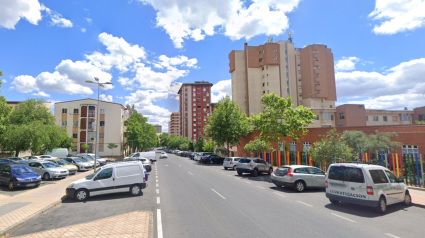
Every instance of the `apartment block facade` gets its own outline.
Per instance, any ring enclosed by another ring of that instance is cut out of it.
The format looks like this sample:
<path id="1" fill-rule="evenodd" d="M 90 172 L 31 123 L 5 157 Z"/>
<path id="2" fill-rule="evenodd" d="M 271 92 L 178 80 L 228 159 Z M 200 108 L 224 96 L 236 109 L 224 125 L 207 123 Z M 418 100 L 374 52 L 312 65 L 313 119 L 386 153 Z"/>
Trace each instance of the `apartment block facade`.
<path id="1" fill-rule="evenodd" d="M 281 97 L 291 97 L 295 108 L 300 105 L 313 109 L 311 110 L 316 116 L 316 121 L 309 127 L 334 127 L 336 110 L 335 108 L 336 94 L 334 70 L 333 55 L 331 51 L 327 46 L 318 44 L 307 46 L 301 49 L 296 49 L 291 41 L 279 41 L 275 43 L 270 42 L 259 46 L 248 46 L 246 42 L 243 50 L 233 50 L 229 55 L 229 64 L 232 82 L 232 97 L 236 102 L 248 116 L 262 112 L 264 109 L 262 105 L 262 96 L 266 94 L 275 93 Z"/>
<path id="2" fill-rule="evenodd" d="M 83 99 L 74 101 L 60 102 L 55 104 L 55 111 L 54 115 L 56 119 L 57 124 L 67 128 L 68 135 L 74 138 L 73 144 L 75 148 L 71 154 L 84 153 L 94 153 L 96 143 L 98 143 L 98 156 L 107 156 L 112 155 L 112 151 L 107 147 L 109 143 L 114 143 L 119 146 L 113 150 L 113 155 L 121 156 L 124 152 L 126 145 L 125 130 L 124 121 L 128 119 L 130 116 L 129 110 L 122 105 L 117 103 L 102 101 L 99 102 L 99 108 L 97 108 L 97 100 L 91 99 Z M 80 147 L 84 144 L 88 144 L 89 149 L 85 150 Z M 96 121 L 99 121 L 99 131 L 96 130 Z M 96 133 L 99 132 L 99 142 L 96 141 Z"/>
<path id="3" fill-rule="evenodd" d="M 207 119 L 211 114 L 213 110 L 213 106 L 211 104 L 211 88 L 213 84 L 206 81 L 196 81 L 193 83 L 183 83 L 181 87 L 178 92 L 179 96 L 179 135 L 188 139 L 196 141 L 199 135 L 205 136 L 203 129 L 206 124 L 208 119 Z"/>
<path id="4" fill-rule="evenodd" d="M 172 135 L 180 136 L 180 116 L 179 112 L 172 112 L 170 116 L 169 126 L 168 133 L 169 136 Z"/>
<path id="5" fill-rule="evenodd" d="M 161 134 L 162 132 L 162 126 L 158 124 L 157 124 L 155 125 L 154 125 L 156 133 L 159 134 L 157 133 Z"/>

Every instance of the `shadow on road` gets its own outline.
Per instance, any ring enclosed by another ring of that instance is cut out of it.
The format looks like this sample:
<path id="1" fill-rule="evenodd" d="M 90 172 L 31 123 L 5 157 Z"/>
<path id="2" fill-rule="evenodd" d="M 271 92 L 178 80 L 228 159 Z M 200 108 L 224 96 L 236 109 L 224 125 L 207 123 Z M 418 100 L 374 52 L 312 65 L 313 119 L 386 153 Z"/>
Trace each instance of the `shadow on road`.
<path id="1" fill-rule="evenodd" d="M 325 193 L 325 189 L 319 188 L 307 188 L 302 192 L 301 193 L 294 190 L 293 188 L 285 187 L 280 188 L 274 185 L 273 186 L 269 188 L 277 192 L 287 193 L 304 194 L 308 194 Z"/>
<path id="2" fill-rule="evenodd" d="M 135 197 L 139 197 L 143 196 L 143 190 L 139 196 L 134 196 L 129 193 L 130 192 L 116 193 L 108 194 L 93 196 L 94 197 L 89 197 L 86 201 L 82 202 L 77 201 L 69 197 L 62 197 L 62 203 L 87 203 L 101 201 L 113 200 L 120 199 L 131 198 Z"/>
<path id="3" fill-rule="evenodd" d="M 378 213 L 374 211 L 374 208 L 353 204 L 345 203 L 340 203 L 339 205 L 335 205 L 330 203 L 324 206 L 324 207 L 331 210 L 349 214 L 356 216 L 369 218 L 373 218 L 383 216 L 383 215 Z M 398 204 L 393 204 L 395 205 L 391 205 L 387 206 L 387 211 L 385 215 L 400 211 L 407 211 L 406 207 L 402 205 Z"/>

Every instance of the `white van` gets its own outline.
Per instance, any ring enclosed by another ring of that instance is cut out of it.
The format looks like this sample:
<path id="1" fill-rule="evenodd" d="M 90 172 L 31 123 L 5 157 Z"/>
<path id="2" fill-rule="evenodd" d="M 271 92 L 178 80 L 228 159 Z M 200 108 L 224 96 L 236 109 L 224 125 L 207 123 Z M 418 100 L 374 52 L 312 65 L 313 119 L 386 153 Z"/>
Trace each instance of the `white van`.
<path id="1" fill-rule="evenodd" d="M 75 181 L 68 186 L 65 193 L 70 197 L 78 201 L 84 201 L 89 197 L 104 194 L 124 192 L 129 192 L 134 196 L 141 195 L 141 189 L 147 188 L 147 174 L 141 162 L 136 161 L 124 162 L 109 164 L 101 167 L 99 170 L 85 178 Z"/>
<path id="2" fill-rule="evenodd" d="M 411 205 L 412 201 L 407 187 L 404 183 L 403 178 L 398 178 L 390 171 L 386 168 L 378 165 L 359 164 L 351 163 L 345 163 L 343 164 L 333 164 L 329 166 L 325 179 L 326 195 L 332 204 L 339 204 L 340 201 L 344 202 L 373 207 L 380 213 L 385 213 L 388 205 L 399 203 L 403 203 L 407 206 Z"/>
<path id="3" fill-rule="evenodd" d="M 50 155 L 53 157 L 62 158 L 68 157 L 66 156 L 70 153 L 68 153 L 68 149 L 64 148 L 59 148 L 55 149 L 51 150 L 53 151 L 49 151 L 45 154 Z"/>

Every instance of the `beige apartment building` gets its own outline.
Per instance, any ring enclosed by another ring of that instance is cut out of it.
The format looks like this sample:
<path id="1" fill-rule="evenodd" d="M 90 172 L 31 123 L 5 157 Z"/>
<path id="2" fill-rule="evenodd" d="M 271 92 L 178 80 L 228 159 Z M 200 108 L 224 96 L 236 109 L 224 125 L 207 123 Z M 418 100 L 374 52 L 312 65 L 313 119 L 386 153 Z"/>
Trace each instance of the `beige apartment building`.
<path id="1" fill-rule="evenodd" d="M 173 135 L 180 136 L 180 119 L 179 121 L 180 116 L 178 112 L 172 112 L 170 116 L 170 118 L 168 130 L 168 134 L 169 136 Z"/>
<path id="2" fill-rule="evenodd" d="M 316 115 L 316 119 L 310 127 L 335 127 L 335 117 L 336 111 L 335 107 L 336 95 L 333 55 L 330 49 L 325 45 L 316 44 L 307 46 L 301 49 L 296 49 L 291 39 L 288 41 L 279 41 L 276 43 L 269 42 L 259 46 L 249 46 L 246 42 L 243 50 L 233 50 L 229 55 L 229 64 L 232 82 L 232 97 L 247 115 L 257 114 L 263 111 L 262 100 L 262 96 L 266 94 L 275 93 L 281 97 L 291 97 L 294 107 L 301 105 L 312 109 L 312 112 Z"/>
<path id="3" fill-rule="evenodd" d="M 162 132 L 162 126 L 158 124 L 157 124 L 155 125 L 154 125 L 156 133 L 159 134 L 157 133 L 161 134 Z"/>
<path id="4" fill-rule="evenodd" d="M 119 146 L 113 150 L 113 156 L 119 156 L 123 155 L 126 145 L 125 133 L 126 129 L 123 122 L 130 117 L 129 110 L 122 105 L 117 103 L 102 101 L 99 102 L 99 117 L 98 119 L 97 103 L 99 101 L 92 99 L 83 99 L 79 100 L 76 100 L 64 102 L 59 102 L 55 104 L 55 111 L 54 115 L 56 119 L 57 124 L 67 128 L 68 135 L 74 138 L 73 144 L 75 148 L 71 154 L 84 153 L 95 153 L 96 137 L 96 121 L 98 120 L 99 124 L 99 129 L 98 156 L 108 156 L 112 155 L 112 151 L 107 147 L 109 143 L 114 143 Z M 89 149 L 86 151 L 80 147 L 84 144 L 89 145 Z"/>

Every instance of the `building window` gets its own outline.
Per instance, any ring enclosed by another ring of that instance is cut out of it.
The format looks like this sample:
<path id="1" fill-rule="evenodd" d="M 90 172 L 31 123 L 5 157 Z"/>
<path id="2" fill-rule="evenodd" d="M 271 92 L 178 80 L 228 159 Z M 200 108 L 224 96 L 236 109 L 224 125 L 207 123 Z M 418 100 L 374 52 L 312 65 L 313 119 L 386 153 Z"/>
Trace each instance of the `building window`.
<path id="1" fill-rule="evenodd" d="M 100 114 L 105 114 L 105 109 L 100 109 Z"/>
<path id="2" fill-rule="evenodd" d="M 279 51 L 277 49 L 273 49 L 273 52 L 277 53 Z"/>
<path id="3" fill-rule="evenodd" d="M 319 61 L 319 58 L 314 58 L 313 61 Z"/>
<path id="4" fill-rule="evenodd" d="M 320 74 L 315 74 L 314 77 L 320 77 Z"/>
<path id="5" fill-rule="evenodd" d="M 387 121 L 387 116 L 383 116 L 383 121 L 387 122 L 385 121 Z"/>
<path id="6" fill-rule="evenodd" d="M 78 121 L 73 121 L 73 125 L 74 127 L 78 127 Z"/>
<path id="7" fill-rule="evenodd" d="M 74 109 L 74 114 L 78 114 L 79 113 L 79 109 Z"/>
<path id="8" fill-rule="evenodd" d="M 308 151 L 311 145 L 310 142 L 303 142 L 303 151 Z"/>
<path id="9" fill-rule="evenodd" d="M 320 86 L 320 82 L 315 82 L 315 86 Z"/>
<path id="10" fill-rule="evenodd" d="M 269 82 L 267 82 L 267 86 L 269 86 Z"/>
<path id="11" fill-rule="evenodd" d="M 78 138 L 78 134 L 77 133 L 73 133 L 73 138 L 76 139 Z"/>
<path id="12" fill-rule="evenodd" d="M 265 94 L 265 91 L 263 91 L 263 94 Z"/>
<path id="13" fill-rule="evenodd" d="M 265 84 L 265 83 L 262 83 L 264 88 Z"/>
<path id="14" fill-rule="evenodd" d="M 318 53 L 320 52 L 317 50 L 313 50 L 313 54 Z"/>
<path id="15" fill-rule="evenodd" d="M 418 117 L 419 121 L 424 121 L 425 119 L 425 115 L 419 115 L 419 119 Z"/>
<path id="16" fill-rule="evenodd" d="M 296 142 L 289 142 L 290 146 L 290 151 L 292 152 L 296 152 L 297 150 L 296 146 Z"/>
<path id="17" fill-rule="evenodd" d="M 398 117 L 396 116 L 392 116 L 392 121 L 394 122 L 398 122 Z"/>
<path id="18" fill-rule="evenodd" d="M 62 114 L 67 114 L 67 108 L 62 108 Z"/>
<path id="19" fill-rule="evenodd" d="M 314 66 L 313 69 L 319 69 L 319 66 Z"/>
<path id="20" fill-rule="evenodd" d="M 409 121 L 409 114 L 400 114 L 400 121 Z"/>
<path id="21" fill-rule="evenodd" d="M 415 155 L 418 154 L 418 146 L 416 145 L 403 145 L 402 150 L 403 155 L 406 154 L 411 154 Z"/>
<path id="22" fill-rule="evenodd" d="M 262 68 L 262 71 L 264 71 L 264 65 Z"/>
<path id="23" fill-rule="evenodd" d="M 368 121 L 368 116 L 366 116 L 366 121 Z"/>
<path id="24" fill-rule="evenodd" d="M 345 117 L 344 113 L 340 113 L 340 119 L 345 119 Z"/>
<path id="25" fill-rule="evenodd" d="M 104 133 L 99 133 L 99 139 L 104 139 Z"/>
<path id="26" fill-rule="evenodd" d="M 274 57 L 273 59 L 274 61 L 278 61 L 278 57 Z"/>
<path id="27" fill-rule="evenodd" d="M 264 54 L 264 50 L 260 50 L 259 53 L 260 54 Z"/>
<path id="28" fill-rule="evenodd" d="M 198 124 L 201 124 L 201 121 L 198 121 Z"/>
<path id="29" fill-rule="evenodd" d="M 104 152 L 104 145 L 103 144 L 99 144 L 99 148 L 98 146 L 99 152 Z"/>
<path id="30" fill-rule="evenodd" d="M 260 57 L 259 62 L 263 62 L 264 60 L 265 59 L 261 58 Z"/>
<path id="31" fill-rule="evenodd" d="M 100 125 L 101 127 L 105 126 L 105 121 L 100 121 Z"/>
<path id="32" fill-rule="evenodd" d="M 331 120 L 332 118 L 331 117 L 331 113 L 329 112 L 323 112 L 322 115 L 323 118 L 321 119 L 326 120 Z"/>
<path id="33" fill-rule="evenodd" d="M 62 126 L 67 126 L 67 121 L 62 121 Z"/>
<path id="34" fill-rule="evenodd" d="M 316 90 L 318 91 L 315 91 L 315 94 L 320 94 L 320 90 Z"/>
<path id="35" fill-rule="evenodd" d="M 379 117 L 377 116 L 373 116 L 373 121 L 379 121 Z"/>
<path id="36" fill-rule="evenodd" d="M 197 89 L 200 89 L 200 86 L 197 86 Z"/>
<path id="37" fill-rule="evenodd" d="M 317 116 L 316 114 L 316 119 L 314 120 L 319 120 L 320 119 L 318 114 Z"/>

